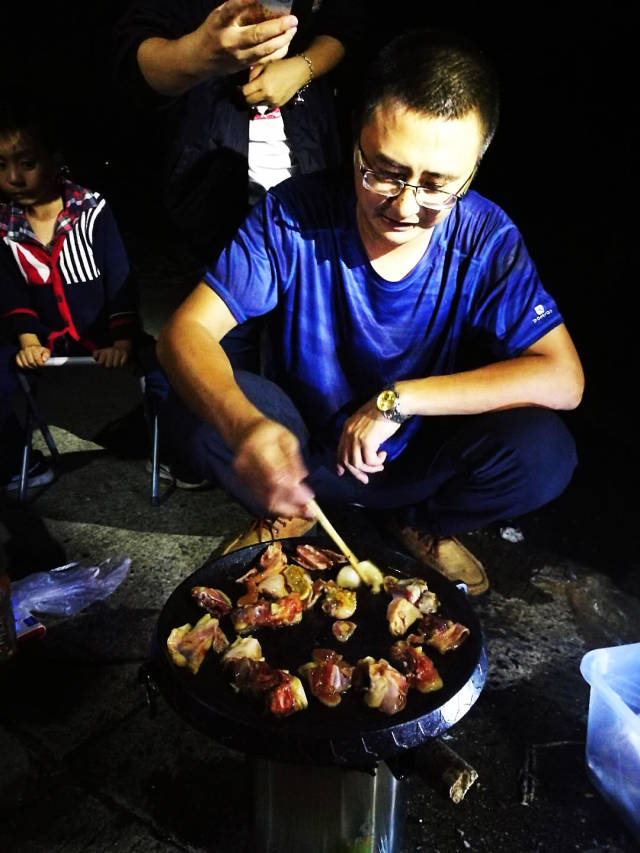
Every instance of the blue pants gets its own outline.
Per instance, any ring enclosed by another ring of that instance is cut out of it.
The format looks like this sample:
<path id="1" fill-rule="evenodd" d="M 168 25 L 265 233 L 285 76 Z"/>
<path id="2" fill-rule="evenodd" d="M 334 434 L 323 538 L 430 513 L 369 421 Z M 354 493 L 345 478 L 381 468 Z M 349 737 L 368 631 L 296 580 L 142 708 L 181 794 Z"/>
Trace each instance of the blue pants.
<path id="1" fill-rule="evenodd" d="M 347 473 L 340 477 L 335 470 L 335 452 L 316 447 L 307 428 L 291 399 L 275 384 L 262 377 L 236 369 L 235 378 L 249 400 L 268 417 L 286 426 L 298 437 L 310 473 L 307 481 L 321 503 L 360 505 L 373 510 L 404 510 L 419 527 L 444 536 L 480 528 L 494 521 L 517 517 L 550 501 L 565 489 L 577 463 L 574 441 L 560 417 L 550 410 L 533 406 L 471 416 L 423 418 L 423 425 L 400 456 L 386 465 L 384 471 L 371 475 L 369 483 L 364 485 Z M 196 417 L 172 391 L 166 409 L 166 428 L 176 456 L 198 475 L 216 482 L 254 515 L 265 515 L 246 485 L 237 478 L 232 468 L 232 453 L 213 428 Z"/>

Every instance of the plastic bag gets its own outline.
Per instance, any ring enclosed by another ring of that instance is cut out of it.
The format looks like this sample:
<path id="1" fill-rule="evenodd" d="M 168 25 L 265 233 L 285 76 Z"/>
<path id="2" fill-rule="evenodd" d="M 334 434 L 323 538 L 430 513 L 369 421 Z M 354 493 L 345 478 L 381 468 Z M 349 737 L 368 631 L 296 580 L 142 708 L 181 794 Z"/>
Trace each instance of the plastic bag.
<path id="1" fill-rule="evenodd" d="M 131 561 L 129 557 L 120 555 L 109 558 L 96 566 L 84 562 L 78 561 L 53 569 L 48 572 L 37 572 L 13 583 L 11 588 L 13 608 L 17 619 L 23 618 L 31 612 L 70 615 L 77 613 L 96 601 L 106 598 L 117 588 L 127 575 Z"/>

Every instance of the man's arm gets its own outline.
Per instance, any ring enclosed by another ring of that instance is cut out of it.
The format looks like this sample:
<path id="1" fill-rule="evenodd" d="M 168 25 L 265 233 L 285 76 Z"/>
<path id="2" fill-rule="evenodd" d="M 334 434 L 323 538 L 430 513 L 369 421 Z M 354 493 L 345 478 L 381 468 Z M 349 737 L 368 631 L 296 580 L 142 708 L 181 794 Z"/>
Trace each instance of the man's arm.
<path id="1" fill-rule="evenodd" d="M 158 357 L 174 388 L 197 415 L 216 429 L 234 453 L 234 471 L 251 489 L 268 513 L 292 516 L 308 515 L 305 506 L 313 494 L 303 482 L 307 474 L 296 437 L 286 428 L 264 416 L 246 397 L 236 383 L 231 366 L 218 341 L 237 324 L 224 301 L 202 281 L 174 314 L 158 339 Z"/>
<path id="2" fill-rule="evenodd" d="M 566 327 L 561 324 L 545 335 L 517 357 L 463 373 L 397 382 L 396 387 L 402 402 L 402 412 L 408 414 L 429 415 L 471 414 L 530 405 L 562 410 L 574 409 L 580 403 L 584 386 L 584 377 L 580 360 Z"/>
<path id="3" fill-rule="evenodd" d="M 150 37 L 141 42 L 137 51 L 137 61 L 147 83 L 160 94 L 172 97 L 178 97 L 210 77 L 230 74 L 254 65 L 259 65 L 284 57 L 296 31 L 297 19 L 292 15 L 271 19 L 257 24 L 243 23 L 242 14 L 254 0 L 229 0 L 211 12 L 198 28 L 177 39 Z"/>
<path id="4" fill-rule="evenodd" d="M 584 377 L 580 360 L 566 327 L 562 324 L 550 331 L 517 357 L 461 373 L 395 382 L 402 414 L 428 416 L 473 414 L 525 406 L 540 406 L 555 409 L 573 409 L 580 403 L 584 386 Z M 377 409 L 375 397 L 362 406 L 345 424 L 338 448 L 338 473 L 348 470 L 359 481 L 368 482 L 368 475 L 382 470 L 386 454 L 377 452 L 380 445 L 398 430 L 399 425 L 385 418 Z"/>

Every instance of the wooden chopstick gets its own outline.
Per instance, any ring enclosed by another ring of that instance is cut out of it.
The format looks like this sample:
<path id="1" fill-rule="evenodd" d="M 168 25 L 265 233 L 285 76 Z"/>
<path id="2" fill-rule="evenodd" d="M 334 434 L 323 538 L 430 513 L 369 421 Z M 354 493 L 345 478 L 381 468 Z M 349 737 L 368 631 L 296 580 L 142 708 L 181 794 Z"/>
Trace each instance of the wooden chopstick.
<path id="1" fill-rule="evenodd" d="M 348 559 L 351 565 L 357 570 L 359 562 L 356 556 L 347 545 L 314 499 L 312 499 L 308 502 L 308 506 L 317 519 L 321 526 Z"/>

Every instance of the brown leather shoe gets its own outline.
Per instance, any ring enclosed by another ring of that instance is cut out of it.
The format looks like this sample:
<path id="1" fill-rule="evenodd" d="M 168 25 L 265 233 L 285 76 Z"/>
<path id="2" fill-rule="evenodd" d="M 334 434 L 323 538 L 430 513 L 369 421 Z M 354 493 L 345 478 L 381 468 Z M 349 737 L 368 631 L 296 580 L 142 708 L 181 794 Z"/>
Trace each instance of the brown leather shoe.
<path id="1" fill-rule="evenodd" d="M 469 596 L 476 596 L 486 592 L 490 586 L 484 566 L 456 537 L 439 538 L 411 526 L 393 525 L 393 534 L 409 553 L 422 563 L 437 571 L 453 582 L 465 582 Z"/>
<path id="2" fill-rule="evenodd" d="M 226 554 L 239 549 L 262 542 L 269 542 L 281 539 L 303 536 L 312 531 L 316 525 L 316 520 L 299 517 L 288 518 L 284 517 L 278 517 L 274 519 L 255 518 L 248 530 L 244 531 L 224 547 L 222 554 Z"/>

